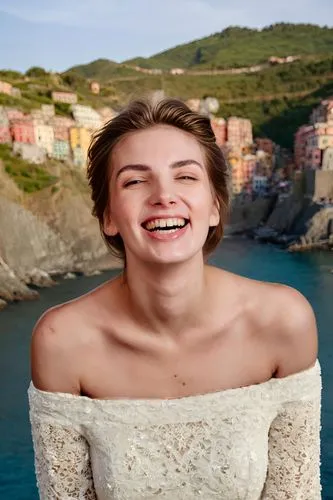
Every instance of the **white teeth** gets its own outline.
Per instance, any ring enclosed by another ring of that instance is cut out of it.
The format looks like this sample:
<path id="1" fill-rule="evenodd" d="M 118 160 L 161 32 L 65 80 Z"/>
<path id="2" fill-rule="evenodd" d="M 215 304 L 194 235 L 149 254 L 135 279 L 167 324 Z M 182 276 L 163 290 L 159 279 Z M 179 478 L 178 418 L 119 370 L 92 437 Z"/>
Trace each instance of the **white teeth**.
<path id="1" fill-rule="evenodd" d="M 186 223 L 185 219 L 179 218 L 171 218 L 169 219 L 157 219 L 149 221 L 145 226 L 147 230 L 151 230 L 153 229 L 169 227 L 178 226 L 183 227 Z M 169 230 L 172 231 L 174 230 Z"/>

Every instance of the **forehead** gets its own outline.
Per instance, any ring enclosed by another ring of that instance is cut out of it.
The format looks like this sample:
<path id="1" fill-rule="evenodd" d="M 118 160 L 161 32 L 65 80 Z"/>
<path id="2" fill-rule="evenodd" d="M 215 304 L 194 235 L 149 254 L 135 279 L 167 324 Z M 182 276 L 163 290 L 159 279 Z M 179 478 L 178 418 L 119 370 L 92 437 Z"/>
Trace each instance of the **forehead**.
<path id="1" fill-rule="evenodd" d="M 122 165 L 130 163 L 139 163 L 146 164 L 153 167 L 163 163 L 165 165 L 179 160 L 190 159 L 194 159 L 202 164 L 204 163 L 204 153 L 198 141 L 190 134 L 174 127 L 166 125 L 157 125 L 144 130 L 132 132 L 123 137 L 115 147 L 111 156 L 111 160 L 113 168 L 121 167 Z"/>

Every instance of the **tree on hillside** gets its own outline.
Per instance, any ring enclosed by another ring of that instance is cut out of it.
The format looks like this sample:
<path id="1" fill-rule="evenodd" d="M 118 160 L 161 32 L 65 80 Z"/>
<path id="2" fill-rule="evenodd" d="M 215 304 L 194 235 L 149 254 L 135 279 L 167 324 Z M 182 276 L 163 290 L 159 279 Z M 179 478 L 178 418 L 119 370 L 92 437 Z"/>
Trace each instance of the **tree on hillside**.
<path id="1" fill-rule="evenodd" d="M 42 77 L 48 74 L 46 70 L 44 68 L 36 66 L 33 66 L 26 71 L 26 76 L 30 77 L 34 77 L 39 78 L 37 77 Z"/>
<path id="2" fill-rule="evenodd" d="M 194 66 L 195 65 L 200 64 L 202 62 L 203 54 L 201 46 L 200 48 L 199 46 L 196 50 L 193 61 Z"/>
<path id="3" fill-rule="evenodd" d="M 12 70 L 0 70 L 0 76 L 1 78 L 18 79 L 22 77 L 22 75 L 20 72 Z"/>
<path id="4" fill-rule="evenodd" d="M 62 75 L 62 79 L 64 83 L 72 87 L 77 88 L 86 84 L 86 81 L 84 77 L 77 73 L 73 71 L 70 71 Z"/>

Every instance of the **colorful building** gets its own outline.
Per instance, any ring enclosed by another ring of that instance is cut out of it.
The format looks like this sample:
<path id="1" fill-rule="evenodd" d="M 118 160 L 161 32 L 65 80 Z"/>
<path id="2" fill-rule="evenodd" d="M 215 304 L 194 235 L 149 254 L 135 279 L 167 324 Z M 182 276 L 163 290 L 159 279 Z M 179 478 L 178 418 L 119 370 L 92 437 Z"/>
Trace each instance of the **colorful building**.
<path id="1" fill-rule="evenodd" d="M 75 149 L 76 147 L 80 147 L 85 151 L 87 151 L 91 140 L 91 135 L 89 131 L 85 128 L 83 127 L 77 127 L 75 126 L 70 128 L 70 144 L 72 149 Z"/>
<path id="2" fill-rule="evenodd" d="M 333 97 L 327 99 L 322 101 L 319 106 L 315 107 L 312 111 L 311 115 L 310 116 L 310 122 L 311 124 L 322 123 L 327 122 L 333 120 Z"/>
<path id="3" fill-rule="evenodd" d="M 230 152 L 228 156 L 228 161 L 231 168 L 231 183 L 232 193 L 235 195 L 241 193 L 244 183 L 243 169 L 242 162 L 242 156 L 234 152 Z"/>
<path id="4" fill-rule="evenodd" d="M 84 167 L 86 163 L 87 157 L 87 156 L 84 150 L 79 146 L 78 146 L 73 149 L 72 148 L 73 160 L 74 165 L 80 167 Z"/>
<path id="5" fill-rule="evenodd" d="M 233 149 L 240 149 L 253 143 L 252 124 L 250 120 L 242 118 L 234 117 L 230 117 L 227 121 L 227 142 L 229 147 Z"/>
<path id="6" fill-rule="evenodd" d="M 100 84 L 96 81 L 92 81 L 90 84 L 90 91 L 94 94 L 99 94 L 100 92 Z"/>
<path id="7" fill-rule="evenodd" d="M 82 127 L 70 127 L 70 145 L 72 150 L 73 156 L 74 164 L 78 166 L 83 166 L 86 164 L 87 156 L 87 152 L 90 144 L 91 138 L 91 134 L 86 128 Z"/>
<path id="8" fill-rule="evenodd" d="M 18 142 L 13 142 L 13 153 L 19 155 L 25 160 L 31 163 L 39 164 L 44 163 L 46 159 L 46 155 L 44 151 L 39 147 L 35 144 L 26 143 Z"/>
<path id="9" fill-rule="evenodd" d="M 11 137 L 10 130 L 8 125 L 4 125 L 0 124 L 0 142 L 1 144 L 10 143 L 11 141 Z"/>
<path id="10" fill-rule="evenodd" d="M 264 194 L 267 192 L 268 184 L 268 176 L 254 175 L 252 181 L 252 189 L 255 194 L 259 195 Z"/>
<path id="11" fill-rule="evenodd" d="M 52 155 L 53 151 L 54 135 L 53 127 L 49 125 L 46 125 L 43 121 L 39 120 L 33 120 L 36 144 L 49 155 Z"/>
<path id="12" fill-rule="evenodd" d="M 322 164 L 322 170 L 325 171 L 333 171 L 333 147 L 329 147 L 324 151 L 323 155 Z"/>
<path id="13" fill-rule="evenodd" d="M 84 127 L 90 130 L 95 130 L 101 127 L 102 123 L 102 119 L 98 112 L 89 106 L 85 106 L 76 104 L 71 107 L 74 119 L 76 123 L 79 127 Z"/>
<path id="14" fill-rule="evenodd" d="M 69 104 L 76 104 L 77 102 L 77 94 L 69 92 L 65 92 L 55 91 L 53 92 L 52 93 L 52 100 L 55 102 L 59 102 Z"/>
<path id="15" fill-rule="evenodd" d="M 9 121 L 18 120 L 24 119 L 25 116 L 23 112 L 17 108 L 5 107 L 4 109 L 6 114 Z"/>
<path id="16" fill-rule="evenodd" d="M 216 142 L 218 146 L 222 146 L 226 143 L 227 133 L 227 126 L 226 121 L 222 118 L 212 118 L 210 122 L 211 122 L 211 126 L 215 135 L 216 139 Z"/>
<path id="17" fill-rule="evenodd" d="M 10 122 L 10 130 L 12 138 L 14 142 L 30 144 L 36 144 L 34 128 L 33 120 L 29 117 L 25 117 L 20 119 L 14 120 Z"/>
<path id="18" fill-rule="evenodd" d="M 61 140 L 55 140 L 53 143 L 53 150 L 51 155 L 50 156 L 55 159 L 57 160 L 64 161 L 70 158 L 70 146 L 69 141 Z"/>
<path id="19" fill-rule="evenodd" d="M 294 156 L 296 169 L 303 170 L 305 167 L 306 150 L 307 142 L 308 137 L 310 136 L 313 130 L 313 125 L 302 125 L 297 131 L 294 137 Z"/>
<path id="20" fill-rule="evenodd" d="M 75 121 L 70 118 L 62 116 L 55 116 L 51 118 L 50 118 L 48 122 L 48 124 L 52 126 L 53 127 L 54 135 L 54 139 L 56 140 L 65 141 L 69 141 L 69 129 L 75 125 Z"/>

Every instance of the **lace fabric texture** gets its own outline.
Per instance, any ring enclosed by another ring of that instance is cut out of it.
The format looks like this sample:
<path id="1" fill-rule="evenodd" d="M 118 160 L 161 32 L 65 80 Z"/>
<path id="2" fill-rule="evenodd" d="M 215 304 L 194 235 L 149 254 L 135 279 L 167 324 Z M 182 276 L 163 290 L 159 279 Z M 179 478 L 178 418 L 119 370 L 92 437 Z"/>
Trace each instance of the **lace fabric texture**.
<path id="1" fill-rule="evenodd" d="M 31 383 L 28 391 L 37 483 L 41 500 L 70 500 L 74 499 L 123 500 L 161 499 L 168 500 L 216 499 L 231 500 L 321 500 L 320 471 L 320 426 L 321 380 L 319 360 L 308 370 L 280 379 L 273 379 L 261 384 L 202 395 L 167 400 L 157 399 L 96 400 L 62 393 L 50 393 L 38 390 Z"/>

